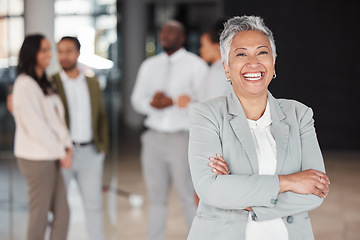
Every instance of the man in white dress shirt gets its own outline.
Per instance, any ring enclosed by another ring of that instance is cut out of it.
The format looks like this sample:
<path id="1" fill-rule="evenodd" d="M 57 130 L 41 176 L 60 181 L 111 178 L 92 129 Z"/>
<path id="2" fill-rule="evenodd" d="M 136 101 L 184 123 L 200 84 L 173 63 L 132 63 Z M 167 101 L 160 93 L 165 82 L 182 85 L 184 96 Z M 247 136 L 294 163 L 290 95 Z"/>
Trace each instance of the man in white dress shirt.
<path id="1" fill-rule="evenodd" d="M 181 201 L 188 227 L 190 228 L 196 209 L 193 187 L 190 174 L 187 155 L 188 145 L 188 108 L 190 103 L 198 101 L 198 93 L 208 69 L 207 64 L 196 55 L 187 51 L 183 47 L 185 40 L 185 30 L 183 25 L 177 21 L 171 20 L 164 24 L 159 35 L 159 40 L 164 52 L 148 59 L 143 62 L 138 72 L 136 83 L 131 98 L 132 105 L 136 111 L 146 116 L 145 125 L 148 129 L 141 137 L 142 147 L 141 157 L 143 173 L 149 199 L 149 223 L 147 240 L 160 240 L 164 237 L 166 218 L 166 208 L 169 189 L 172 181 Z"/>
<path id="2" fill-rule="evenodd" d="M 80 44 L 77 38 L 71 37 L 63 37 L 58 44 L 58 57 L 62 70 L 53 76 L 53 81 L 63 102 L 65 110 L 65 117 L 74 146 L 73 155 L 73 163 L 72 167 L 63 171 L 64 180 L 67 187 L 72 177 L 77 181 L 85 208 L 87 224 L 88 236 L 90 240 L 104 240 L 102 209 L 102 183 L 103 165 L 105 154 L 108 148 L 108 123 L 102 96 L 102 92 L 96 78 L 86 76 L 78 67 L 77 61 L 80 54 Z"/>

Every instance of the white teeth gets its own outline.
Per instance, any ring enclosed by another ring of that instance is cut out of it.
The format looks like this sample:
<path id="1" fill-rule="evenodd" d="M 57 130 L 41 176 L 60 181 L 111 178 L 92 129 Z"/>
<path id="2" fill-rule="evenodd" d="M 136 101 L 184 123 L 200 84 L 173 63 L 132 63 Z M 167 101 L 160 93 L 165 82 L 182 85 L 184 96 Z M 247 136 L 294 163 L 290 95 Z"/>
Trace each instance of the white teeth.
<path id="1" fill-rule="evenodd" d="M 244 77 L 249 80 L 259 80 L 262 76 L 262 74 L 260 73 L 246 73 L 248 74 L 244 74 Z"/>

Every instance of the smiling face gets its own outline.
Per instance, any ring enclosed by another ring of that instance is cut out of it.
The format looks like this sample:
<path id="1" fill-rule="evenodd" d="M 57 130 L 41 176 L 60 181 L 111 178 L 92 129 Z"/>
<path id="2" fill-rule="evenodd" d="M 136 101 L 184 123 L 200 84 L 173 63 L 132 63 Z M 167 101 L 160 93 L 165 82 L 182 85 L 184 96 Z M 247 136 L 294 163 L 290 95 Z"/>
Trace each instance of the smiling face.
<path id="1" fill-rule="evenodd" d="M 272 51 L 268 37 L 262 33 L 257 31 L 244 31 L 235 35 L 230 46 L 229 59 L 229 66 L 224 65 L 226 77 L 231 79 L 232 84 L 234 91 L 239 98 L 243 97 L 247 98 L 267 96 L 267 90 L 275 72 L 275 68 Z"/>
<path id="2" fill-rule="evenodd" d="M 45 71 L 45 69 L 49 66 L 51 59 L 51 46 L 49 41 L 45 38 L 41 39 L 40 48 L 36 56 L 36 68 L 40 70 L 41 71 Z"/>

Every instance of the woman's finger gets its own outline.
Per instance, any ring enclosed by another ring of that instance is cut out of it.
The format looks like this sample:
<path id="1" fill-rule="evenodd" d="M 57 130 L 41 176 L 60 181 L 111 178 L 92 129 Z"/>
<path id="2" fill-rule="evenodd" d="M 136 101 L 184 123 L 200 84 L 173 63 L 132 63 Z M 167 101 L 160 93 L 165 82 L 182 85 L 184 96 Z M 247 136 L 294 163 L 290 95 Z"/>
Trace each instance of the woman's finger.
<path id="1" fill-rule="evenodd" d="M 211 157 L 210 160 L 211 161 L 216 164 L 221 166 L 226 169 L 227 172 L 229 172 L 229 169 L 226 162 L 218 159 L 219 158 L 215 158 Z"/>
<path id="2" fill-rule="evenodd" d="M 316 176 L 320 177 L 321 181 L 327 184 L 330 184 L 330 181 L 328 177 L 325 173 L 321 172 L 322 171 L 313 170 Z"/>
<path id="3" fill-rule="evenodd" d="M 217 158 L 222 161 L 225 162 L 224 158 L 219 154 L 216 154 Z"/>
<path id="4" fill-rule="evenodd" d="M 319 183 L 316 185 L 316 188 L 320 190 L 320 192 L 321 190 L 323 194 L 326 195 L 328 194 L 328 186 L 327 184 Z"/>
<path id="5" fill-rule="evenodd" d="M 216 164 L 212 162 L 210 162 L 209 165 L 213 170 L 214 173 L 218 175 L 227 175 L 229 174 L 228 170 L 226 170 L 223 166 Z"/>
<path id="6" fill-rule="evenodd" d="M 317 188 L 315 188 L 313 192 L 313 194 L 321 198 L 325 198 L 327 196 L 322 192 L 323 191 Z"/>

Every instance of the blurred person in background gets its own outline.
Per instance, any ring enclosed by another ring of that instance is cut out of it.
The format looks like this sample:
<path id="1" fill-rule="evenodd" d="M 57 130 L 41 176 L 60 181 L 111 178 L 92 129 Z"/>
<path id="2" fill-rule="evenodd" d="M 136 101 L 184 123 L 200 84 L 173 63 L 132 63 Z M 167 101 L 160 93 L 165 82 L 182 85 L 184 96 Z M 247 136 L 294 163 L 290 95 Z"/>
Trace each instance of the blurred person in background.
<path id="1" fill-rule="evenodd" d="M 69 217 L 69 210 L 66 195 L 66 190 L 60 168 L 70 168 L 72 160 L 72 144 L 64 118 L 64 110 L 62 102 L 54 90 L 46 75 L 45 71 L 51 61 L 51 47 L 49 41 L 41 34 L 27 36 L 24 41 L 20 50 L 18 65 L 18 76 L 15 81 L 11 98 L 12 102 L 10 107 L 14 116 L 16 125 L 14 152 L 20 170 L 27 180 L 28 192 L 29 218 L 27 233 L 27 240 L 43 240 L 48 220 L 48 211 L 53 213 L 50 236 L 50 240 L 66 240 Z"/>
<path id="2" fill-rule="evenodd" d="M 85 76 L 84 72 L 78 67 L 78 58 L 80 54 L 80 43 L 77 38 L 70 36 L 65 36 L 59 41 L 57 46 L 59 62 L 62 68 L 60 72 L 53 75 L 53 81 L 64 105 L 66 123 L 70 130 L 71 139 L 74 145 L 73 156 L 73 163 L 71 168 L 63 169 L 63 175 L 67 188 L 72 177 L 77 181 L 84 205 L 85 209 L 88 235 L 90 240 L 104 240 L 104 234 L 102 208 L 102 185 L 103 167 L 105 154 L 108 149 L 109 142 L 107 117 L 101 91 L 97 78 L 93 77 Z"/>
<path id="3" fill-rule="evenodd" d="M 202 34 L 200 40 L 201 45 L 199 50 L 201 58 L 208 63 L 211 64 L 210 68 L 205 78 L 204 84 L 201 89 L 200 94 L 200 101 L 204 101 L 220 96 L 226 96 L 231 90 L 231 83 L 227 81 L 222 64 L 221 59 L 220 47 L 219 38 L 224 26 L 225 20 L 218 20 L 210 29 Z"/>
<path id="4" fill-rule="evenodd" d="M 183 207 L 188 228 L 190 228 L 196 209 L 194 194 L 189 168 L 187 155 L 188 149 L 188 108 L 191 103 L 198 101 L 199 88 L 208 70 L 206 63 L 198 56 L 185 50 L 183 46 L 185 42 L 185 28 L 180 22 L 172 20 L 167 22 L 162 26 L 159 36 L 159 40 L 164 52 L 148 59 L 143 62 L 139 69 L 134 89 L 131 98 L 133 108 L 138 112 L 146 116 L 145 125 L 147 129 L 141 137 L 142 148 L 141 153 L 142 168 L 149 199 L 149 222 L 147 240 L 160 240 L 164 238 L 166 219 L 167 199 L 171 183 L 173 182 Z"/>

